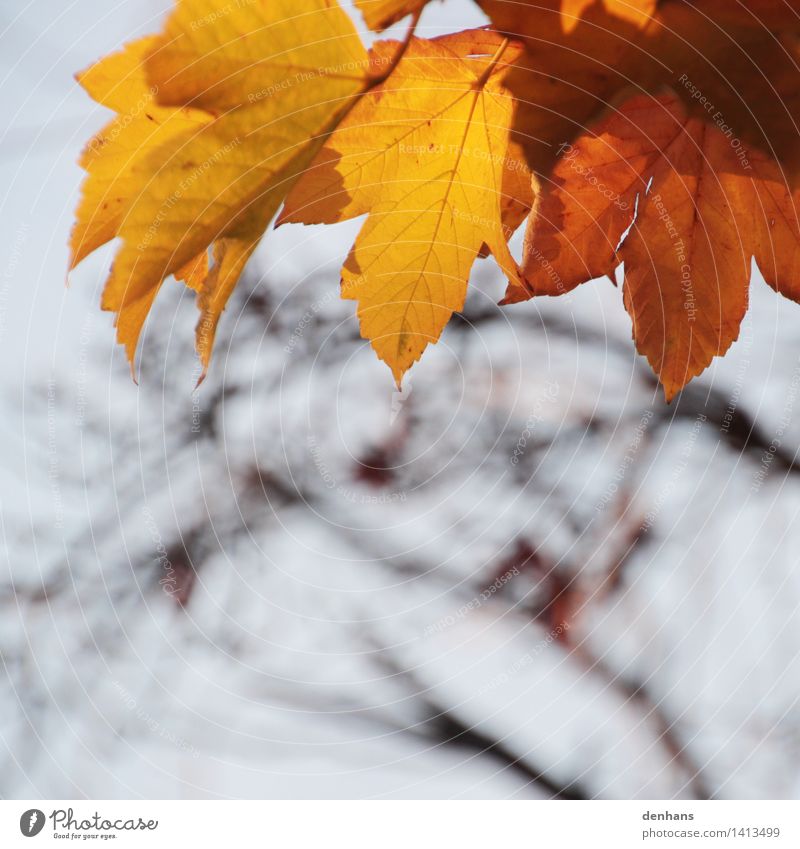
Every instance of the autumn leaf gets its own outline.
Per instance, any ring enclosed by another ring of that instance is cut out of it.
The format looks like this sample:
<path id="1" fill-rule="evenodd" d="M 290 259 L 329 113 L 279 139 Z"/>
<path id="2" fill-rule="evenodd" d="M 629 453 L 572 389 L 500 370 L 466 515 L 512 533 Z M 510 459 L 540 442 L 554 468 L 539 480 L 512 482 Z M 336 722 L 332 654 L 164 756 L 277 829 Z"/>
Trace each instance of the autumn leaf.
<path id="1" fill-rule="evenodd" d="M 687 118 L 674 102 L 671 109 L 676 118 L 674 137 L 666 144 L 650 170 L 651 182 L 647 194 L 642 196 L 635 224 L 618 253 L 625 264 L 624 304 L 633 319 L 633 334 L 639 351 L 645 355 L 662 384 L 668 401 L 693 377 L 701 373 L 715 356 L 724 354 L 738 336 L 740 325 L 747 309 L 750 262 L 747 233 L 741 230 L 736 213 L 752 190 L 752 179 L 744 174 L 727 138 L 716 128 L 694 117 Z"/>
<path id="2" fill-rule="evenodd" d="M 561 148 L 561 156 L 548 181 L 543 181 L 536 211 L 530 218 L 525 240 L 523 271 L 529 290 L 535 295 L 560 295 L 593 278 L 612 274 L 619 261 L 617 250 L 622 235 L 633 221 L 637 198 L 644 193 L 655 164 L 681 131 L 683 124 L 676 112 L 684 113 L 672 96 L 654 100 L 646 96 L 633 99 L 577 139 L 574 144 L 565 143 Z"/>
<path id="3" fill-rule="evenodd" d="M 355 0 L 355 5 L 361 12 L 368 27 L 376 31 L 382 31 L 403 18 L 421 11 L 429 0 Z"/>
<path id="4" fill-rule="evenodd" d="M 800 76 L 798 69 L 800 38 L 800 4 L 795 0 L 762 0 L 748 3 L 732 3 L 727 0 L 668 0 L 658 5 L 657 25 L 642 46 L 646 52 L 653 54 L 643 79 L 650 90 L 669 85 L 692 111 L 724 133 L 730 142 L 742 141 L 744 147 L 763 151 L 772 156 L 782 167 L 791 185 L 797 187 L 800 182 L 800 136 L 797 119 L 800 114 Z"/>
<path id="5" fill-rule="evenodd" d="M 214 266 L 202 282 L 189 274 L 201 311 L 197 335 L 197 350 L 207 367 L 218 319 L 243 267 L 295 179 L 307 165 L 340 115 L 365 86 L 368 66 L 366 53 L 349 18 L 337 4 L 323 0 L 304 0 L 301 13 L 291 0 L 273 0 L 269 3 L 222 4 L 208 0 L 180 0 L 160 37 L 140 42 L 80 77 L 90 94 L 119 113 L 106 135 L 121 127 L 109 154 L 106 141 L 82 160 L 88 173 L 72 246 L 76 262 L 101 243 L 118 236 L 122 241 L 103 295 L 103 307 L 117 313 L 118 338 L 133 361 L 140 332 L 159 287 L 168 275 L 202 267 L 202 256 L 213 246 Z M 120 78 L 111 100 L 94 80 L 116 75 L 109 61 L 126 67 L 136 86 Z M 151 98 L 140 108 L 143 86 Z M 159 127 L 146 134 L 146 121 Z M 113 218 L 100 213 L 112 208 Z"/>
<path id="6" fill-rule="evenodd" d="M 610 17 L 624 23 L 630 23 L 639 28 L 647 24 L 658 6 L 658 0 L 604 0 L 600 3 L 595 0 L 561 0 L 554 3 L 549 1 L 536 4 L 541 8 L 554 9 L 559 10 L 561 17 L 561 28 L 567 35 L 580 26 L 582 20 L 586 20 L 597 14 Z"/>
<path id="7" fill-rule="evenodd" d="M 126 46 L 122 51 L 110 55 L 77 76 L 80 83 L 96 101 L 118 113 L 86 146 L 79 164 L 88 172 L 70 239 L 71 256 L 70 267 L 74 267 L 95 250 L 118 235 L 127 208 L 143 188 L 133 166 L 171 138 L 192 132 L 211 121 L 211 117 L 199 110 L 163 108 L 154 101 L 155 90 L 147 83 L 143 62 L 156 43 L 155 38 L 144 38 Z"/>
<path id="8" fill-rule="evenodd" d="M 202 290 L 205 281 L 208 275 L 210 268 L 208 252 L 204 250 L 196 257 L 191 260 L 182 267 L 174 272 L 175 278 L 183 282 L 190 288 L 198 292 Z"/>
<path id="9" fill-rule="evenodd" d="M 470 270 L 484 242 L 510 280 L 519 285 L 516 264 L 508 250 L 504 211 L 513 220 L 518 213 L 504 198 L 504 186 L 522 180 L 530 196 L 530 178 L 524 163 L 510 152 L 509 130 L 513 105 L 502 83 L 504 54 L 515 49 L 498 37 L 475 31 L 433 40 L 414 39 L 389 80 L 363 97 L 332 135 L 289 196 L 279 222 L 332 223 L 369 213 L 342 270 L 342 296 L 357 300 L 361 331 L 400 382 L 405 371 L 419 358 L 427 345 L 436 342 L 453 312 L 463 307 Z M 397 47 L 384 42 L 373 51 L 373 62 L 379 63 Z"/>
<path id="10" fill-rule="evenodd" d="M 624 304 L 632 318 L 634 340 L 661 380 L 668 400 L 734 342 L 747 307 L 751 256 L 755 258 L 766 277 L 777 290 L 796 298 L 800 287 L 800 234 L 795 203 L 776 164 L 761 153 L 744 162 L 721 130 L 689 114 L 676 95 L 633 97 L 565 149 L 548 186 L 544 188 L 526 234 L 523 273 L 529 293 L 558 295 L 589 279 L 610 274 L 622 259 L 625 269 Z M 514 289 L 508 300 L 519 300 Z"/>
<path id="11" fill-rule="evenodd" d="M 561 144 L 575 139 L 587 125 L 607 108 L 615 90 L 631 84 L 633 68 L 641 50 L 638 42 L 651 19 L 649 13 L 655 5 L 655 0 L 639 3 L 612 3 L 610 8 L 602 3 L 583 0 L 534 0 L 528 5 L 507 3 L 503 0 L 481 0 L 480 4 L 499 30 L 521 40 L 526 49 L 517 56 L 507 74 L 506 85 L 517 101 L 514 125 L 518 137 L 524 141 L 529 164 L 538 173 L 547 175 L 554 164 Z M 628 8 L 628 14 L 615 14 L 621 6 Z"/>
<path id="12" fill-rule="evenodd" d="M 752 256 L 775 289 L 797 300 L 800 294 L 797 214 L 792 190 L 800 162 L 796 116 L 800 112 L 797 57 L 799 22 L 784 3 L 732 4 L 714 0 L 617 3 L 576 0 L 532 3 L 526 16 L 512 15 L 507 4 L 486 0 L 482 3 L 500 28 L 521 35 L 525 46 L 506 79 L 518 102 L 515 128 L 526 141 L 526 156 L 538 174 L 541 189 L 527 227 L 522 269 L 525 287 L 510 286 L 505 301 L 514 303 L 532 295 L 559 295 L 590 279 L 610 275 L 622 259 L 625 263 L 624 303 L 632 317 L 634 338 L 662 382 L 668 399 L 732 345 L 745 312 Z"/>
<path id="13" fill-rule="evenodd" d="M 792 193 L 787 187 L 786 179 L 779 166 L 769 157 L 755 150 L 751 155 L 752 191 L 747 198 L 751 215 L 742 215 L 742 229 L 747 237 L 747 243 L 767 283 L 778 292 L 795 301 L 800 301 L 800 193 Z"/>
<path id="14" fill-rule="evenodd" d="M 800 3 L 771 0 L 745 4 L 723 0 L 532 0 L 514 5 L 501 0 L 479 0 L 498 29 L 520 39 L 526 47 L 509 74 L 507 84 L 519 103 L 515 127 L 526 140 L 529 161 L 534 169 L 545 174 L 554 164 L 560 144 L 572 141 L 609 106 L 643 90 L 656 94 L 668 88 L 674 91 L 694 113 L 715 124 L 726 135 L 771 154 L 782 164 L 794 186 L 800 177 L 800 148 L 796 118 L 800 110 L 800 86 L 798 82 L 798 45 L 800 41 Z"/>

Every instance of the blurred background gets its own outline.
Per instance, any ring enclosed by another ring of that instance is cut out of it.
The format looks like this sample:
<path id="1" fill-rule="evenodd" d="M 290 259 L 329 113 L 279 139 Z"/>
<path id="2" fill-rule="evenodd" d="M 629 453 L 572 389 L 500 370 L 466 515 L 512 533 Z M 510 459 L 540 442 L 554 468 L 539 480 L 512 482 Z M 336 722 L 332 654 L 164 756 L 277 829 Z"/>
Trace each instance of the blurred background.
<path id="1" fill-rule="evenodd" d="M 338 267 L 361 221 L 324 228 L 289 225 L 266 236 L 223 319 L 209 378 L 196 390 L 193 295 L 176 284 L 165 286 L 146 330 L 138 388 L 113 340 L 112 317 L 97 308 L 112 250 L 99 251 L 65 282 L 68 232 L 80 185 L 79 150 L 108 117 L 74 83 L 72 74 L 137 35 L 158 29 L 167 1 L 22 0 L 0 9 L 0 96 L 6 120 L 0 134 L 0 519 L 0 795 L 7 798 L 229 798 L 797 798 L 800 793 L 800 464 L 800 307 L 775 296 L 754 273 L 751 310 L 735 347 L 668 406 L 633 345 L 619 290 L 605 280 L 587 284 L 568 296 L 498 309 L 504 283 L 489 259 L 477 262 L 467 305 L 396 392 L 390 373 L 359 336 L 352 303 L 338 299 Z M 419 31 L 423 36 L 484 23 L 475 6 L 449 0 L 427 8 Z"/>

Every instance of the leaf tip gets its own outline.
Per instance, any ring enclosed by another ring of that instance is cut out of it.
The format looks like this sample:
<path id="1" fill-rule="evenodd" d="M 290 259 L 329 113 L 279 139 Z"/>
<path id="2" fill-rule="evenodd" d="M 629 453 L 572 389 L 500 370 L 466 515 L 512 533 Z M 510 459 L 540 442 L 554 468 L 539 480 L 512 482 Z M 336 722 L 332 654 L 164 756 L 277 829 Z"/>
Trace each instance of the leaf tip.
<path id="1" fill-rule="evenodd" d="M 670 404 L 674 399 L 682 390 L 685 384 L 680 386 L 672 383 L 668 384 L 661 383 L 664 394 L 666 404 Z"/>

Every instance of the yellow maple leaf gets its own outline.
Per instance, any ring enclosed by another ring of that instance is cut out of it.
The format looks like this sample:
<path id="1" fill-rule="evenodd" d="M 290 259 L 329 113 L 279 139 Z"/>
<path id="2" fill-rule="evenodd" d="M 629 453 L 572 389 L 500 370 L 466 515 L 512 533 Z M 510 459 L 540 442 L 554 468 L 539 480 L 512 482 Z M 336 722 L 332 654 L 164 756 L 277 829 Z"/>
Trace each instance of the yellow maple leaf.
<path id="1" fill-rule="evenodd" d="M 509 230 L 504 222 L 506 171 L 520 168 L 527 175 L 525 163 L 508 150 L 512 103 L 502 84 L 504 68 L 501 58 L 509 42 L 480 30 L 432 40 L 412 39 L 402 60 L 386 82 L 365 95 L 341 123 L 291 192 L 278 222 L 331 223 L 369 213 L 342 269 L 342 296 L 357 300 L 361 332 L 392 371 L 398 383 L 428 344 L 436 342 L 452 313 L 463 307 L 470 270 L 484 243 L 512 283 L 519 285 L 517 266 L 508 249 Z M 397 48 L 386 41 L 377 46 L 372 60 L 379 64 Z"/>
<path id="2" fill-rule="evenodd" d="M 102 307 L 117 312 L 118 337 L 132 362 L 141 329 L 162 281 L 171 274 L 184 275 L 197 290 L 201 315 L 197 333 L 197 350 L 207 367 L 218 319 L 246 262 L 295 179 L 308 164 L 336 122 L 368 84 L 368 57 L 350 19 L 334 0 L 304 0 L 301 11 L 293 0 L 224 3 L 219 0 L 179 0 L 161 36 L 141 42 L 125 56 L 125 63 L 135 66 L 164 124 L 172 127 L 178 116 L 198 116 L 190 128 L 154 134 L 145 145 L 129 130 L 119 136 L 132 151 L 128 159 L 116 152 L 112 161 L 103 148 L 82 160 L 89 173 L 73 241 L 86 247 L 75 252 L 76 262 L 104 241 L 119 235 L 122 241 L 103 295 Z M 90 94 L 117 111 L 122 121 L 134 110 L 141 87 L 120 85 L 113 100 L 97 96 L 110 86 L 88 85 L 88 74 L 80 78 Z M 113 208 L 116 215 L 99 229 L 87 223 L 99 208 Z M 212 245 L 214 265 L 203 281 L 197 276 Z M 106 64 L 95 79 L 110 79 L 119 72 Z"/>
<path id="3" fill-rule="evenodd" d="M 201 110 L 165 108 L 155 102 L 156 89 L 146 79 L 144 60 L 156 44 L 156 38 L 149 37 L 130 43 L 122 50 L 109 56 L 77 75 L 78 81 L 96 101 L 118 113 L 85 147 L 79 164 L 89 173 L 82 186 L 82 194 L 70 240 L 71 255 L 70 268 L 74 267 L 96 249 L 117 236 L 127 208 L 142 189 L 133 165 L 171 138 L 194 130 L 213 119 Z"/>

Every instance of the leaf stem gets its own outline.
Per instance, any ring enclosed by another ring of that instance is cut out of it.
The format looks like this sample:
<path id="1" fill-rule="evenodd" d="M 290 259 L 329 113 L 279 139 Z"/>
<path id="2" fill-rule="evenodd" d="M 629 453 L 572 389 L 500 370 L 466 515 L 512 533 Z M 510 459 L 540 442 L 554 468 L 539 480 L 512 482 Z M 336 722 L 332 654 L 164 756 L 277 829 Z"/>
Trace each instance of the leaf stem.
<path id="1" fill-rule="evenodd" d="M 396 68 L 409 46 L 422 12 L 421 8 L 414 13 L 403 41 L 391 61 L 387 70 L 380 75 L 367 77 L 361 89 L 354 95 L 343 109 L 334 115 L 329 123 L 322 132 L 322 137 L 328 137 L 342 123 L 359 101 L 374 88 L 386 81 Z"/>
<path id="2" fill-rule="evenodd" d="M 491 58 L 488 64 L 475 84 L 476 88 L 482 88 L 496 67 L 503 55 L 509 44 L 509 38 L 505 37 L 499 45 L 497 49 Z"/>
<path id="3" fill-rule="evenodd" d="M 410 22 L 409 27 L 403 40 L 398 49 L 392 58 L 388 68 L 382 73 L 368 79 L 365 84 L 365 92 L 386 81 L 396 68 L 405 54 L 415 33 L 419 21 L 422 13 L 422 8 L 418 8 L 414 13 Z"/>

